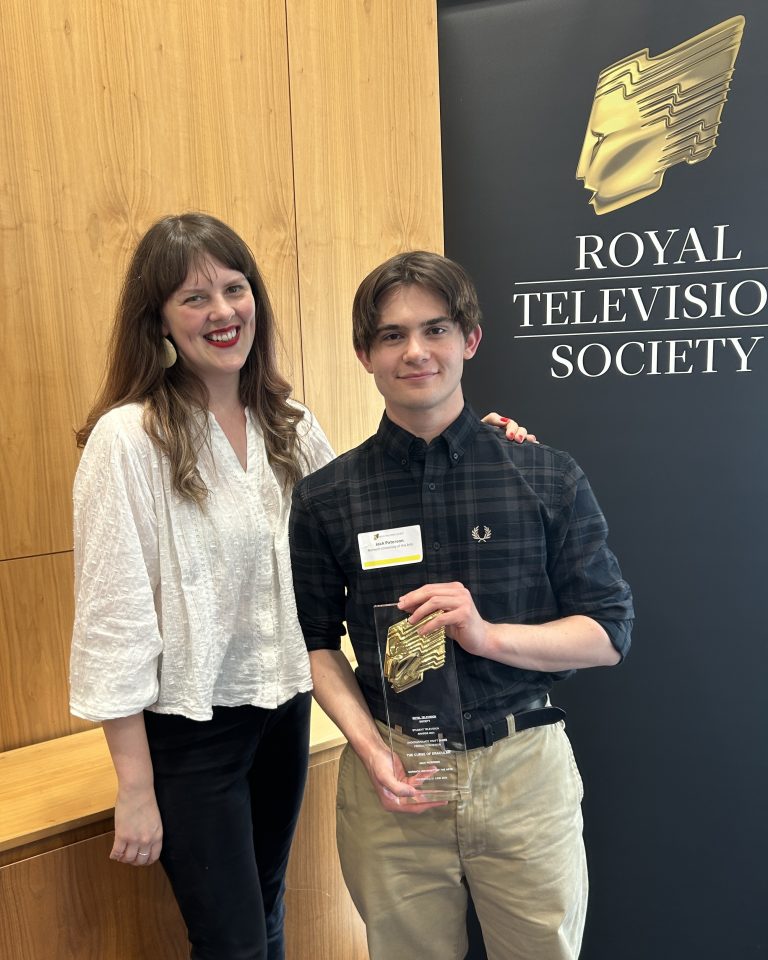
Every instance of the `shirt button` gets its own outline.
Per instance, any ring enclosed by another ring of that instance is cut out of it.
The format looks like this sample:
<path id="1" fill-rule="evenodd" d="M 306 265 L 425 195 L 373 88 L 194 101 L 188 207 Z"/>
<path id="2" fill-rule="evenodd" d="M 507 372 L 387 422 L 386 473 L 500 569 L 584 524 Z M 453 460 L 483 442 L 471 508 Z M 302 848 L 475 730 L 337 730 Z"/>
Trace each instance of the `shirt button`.
<path id="1" fill-rule="evenodd" d="M 407 466 L 408 464 L 408 460 L 406 459 L 401 459 L 401 465 L 403 466 Z"/>
<path id="2" fill-rule="evenodd" d="M 463 717 L 465 718 L 464 719 L 468 720 L 472 718 L 472 716 L 471 712 L 464 712 Z"/>
<path id="3" fill-rule="evenodd" d="M 428 485 L 428 489 L 433 492 L 436 488 L 436 484 L 432 482 L 431 481 Z"/>
<path id="4" fill-rule="evenodd" d="M 436 541 L 432 543 L 433 549 L 438 550 L 440 549 L 440 543 L 437 541 Z"/>
<path id="5" fill-rule="evenodd" d="M 455 461 L 459 459 L 459 454 L 456 452 L 455 451 L 452 455 L 453 460 Z"/>

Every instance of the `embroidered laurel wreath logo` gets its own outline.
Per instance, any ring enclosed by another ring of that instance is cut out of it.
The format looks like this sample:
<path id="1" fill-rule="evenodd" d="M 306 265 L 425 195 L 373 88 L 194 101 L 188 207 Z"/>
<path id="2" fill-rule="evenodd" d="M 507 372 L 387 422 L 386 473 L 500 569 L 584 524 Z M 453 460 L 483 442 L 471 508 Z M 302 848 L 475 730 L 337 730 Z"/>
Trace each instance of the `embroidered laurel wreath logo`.
<path id="1" fill-rule="evenodd" d="M 483 543 L 491 539 L 491 531 L 489 527 L 483 525 L 483 534 L 481 537 L 479 525 L 472 529 L 471 535 L 474 540 Z"/>

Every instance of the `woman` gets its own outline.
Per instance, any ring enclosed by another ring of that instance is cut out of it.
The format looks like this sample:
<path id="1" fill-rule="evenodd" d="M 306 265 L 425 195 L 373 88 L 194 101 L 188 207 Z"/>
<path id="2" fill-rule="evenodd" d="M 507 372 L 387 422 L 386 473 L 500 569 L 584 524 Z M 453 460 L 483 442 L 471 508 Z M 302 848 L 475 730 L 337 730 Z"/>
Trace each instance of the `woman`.
<path id="1" fill-rule="evenodd" d="M 286 524 L 292 483 L 334 456 L 324 434 L 304 408 L 288 399 L 290 387 L 276 370 L 274 319 L 262 280 L 248 247 L 229 227 L 209 216 L 190 214 L 162 219 L 144 235 L 130 263 L 118 308 L 105 386 L 77 439 L 85 448 L 75 484 L 76 613 L 71 666 L 72 712 L 102 722 L 118 776 L 113 859 L 143 867 L 161 858 L 187 923 L 194 958 L 282 958 L 283 877 L 307 770 L 310 673 L 292 596 Z"/>
<path id="2" fill-rule="evenodd" d="M 160 219 L 141 239 L 129 265 L 117 311 L 104 387 L 77 438 L 84 451 L 75 482 L 76 611 L 71 662 L 71 710 L 78 716 L 102 722 L 118 779 L 112 859 L 139 867 L 162 861 L 187 924 L 194 960 L 282 960 L 284 877 L 307 770 L 310 688 L 308 658 L 295 613 L 286 536 L 290 491 L 297 478 L 332 459 L 329 443 L 307 409 L 289 399 L 289 386 L 276 369 L 274 320 L 265 288 L 249 248 L 227 225 L 205 214 L 188 214 Z M 511 422 L 506 431 L 517 440 L 526 434 Z"/>

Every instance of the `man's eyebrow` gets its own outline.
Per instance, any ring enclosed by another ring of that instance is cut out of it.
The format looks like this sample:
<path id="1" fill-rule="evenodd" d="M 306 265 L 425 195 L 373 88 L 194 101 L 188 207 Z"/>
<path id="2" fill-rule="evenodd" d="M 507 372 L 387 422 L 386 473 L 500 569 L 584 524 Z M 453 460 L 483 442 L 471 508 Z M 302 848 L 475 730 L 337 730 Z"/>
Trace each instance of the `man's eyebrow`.
<path id="1" fill-rule="evenodd" d="M 440 316 L 424 321 L 419 324 L 420 328 L 449 323 L 453 322 L 452 318 L 445 316 Z M 378 326 L 376 332 L 388 331 L 387 332 L 404 330 L 407 325 L 392 323 L 382 324 Z"/>

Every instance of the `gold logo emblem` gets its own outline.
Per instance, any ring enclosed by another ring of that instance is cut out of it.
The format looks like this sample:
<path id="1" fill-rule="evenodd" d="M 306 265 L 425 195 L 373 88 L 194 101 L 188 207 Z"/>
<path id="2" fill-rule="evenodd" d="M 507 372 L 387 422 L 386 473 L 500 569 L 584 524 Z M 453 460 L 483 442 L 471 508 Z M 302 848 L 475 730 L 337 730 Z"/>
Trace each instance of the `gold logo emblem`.
<path id="1" fill-rule="evenodd" d="M 651 58 L 647 47 L 607 67 L 600 73 L 576 175 L 592 195 L 589 201 L 597 214 L 604 214 L 628 205 L 660 189 L 666 169 L 678 163 L 694 164 L 706 159 L 715 147 L 718 130 L 745 24 L 744 16 L 735 16 L 657 56 Z"/>
<path id="2" fill-rule="evenodd" d="M 388 630 L 383 673 L 396 693 L 400 693 L 422 682 L 425 670 L 436 670 L 444 667 L 446 654 L 445 645 L 445 629 L 441 627 L 431 631 L 422 637 L 416 630 L 445 611 L 437 610 L 413 626 L 408 622 L 407 618 L 392 625 Z"/>
<path id="3" fill-rule="evenodd" d="M 483 543 L 491 539 L 491 531 L 489 527 L 483 525 L 483 534 L 481 537 L 479 530 L 479 526 L 475 526 L 471 532 L 472 538 L 477 541 Z"/>

